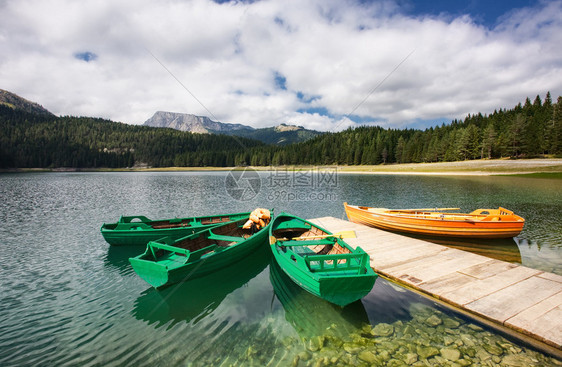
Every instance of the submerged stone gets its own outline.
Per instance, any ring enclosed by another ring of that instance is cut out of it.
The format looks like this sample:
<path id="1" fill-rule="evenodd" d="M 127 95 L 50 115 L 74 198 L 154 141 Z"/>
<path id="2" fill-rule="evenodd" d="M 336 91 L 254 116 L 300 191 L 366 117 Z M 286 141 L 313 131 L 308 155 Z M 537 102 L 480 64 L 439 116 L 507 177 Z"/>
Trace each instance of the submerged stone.
<path id="1" fill-rule="evenodd" d="M 369 324 L 364 324 L 362 328 L 361 327 L 361 332 L 364 334 L 372 334 L 372 326 Z"/>
<path id="2" fill-rule="evenodd" d="M 445 346 L 448 346 L 454 343 L 455 343 L 456 339 L 450 336 L 444 336 L 443 338 L 443 342 Z"/>
<path id="3" fill-rule="evenodd" d="M 383 342 L 381 342 L 379 346 L 379 350 L 381 348 L 385 351 L 392 353 L 396 352 L 400 347 L 396 342 L 396 341 L 393 342 L 387 341 Z"/>
<path id="4" fill-rule="evenodd" d="M 449 348 L 442 348 L 440 351 L 441 356 L 446 359 L 450 361 L 456 361 L 460 359 L 461 353 L 457 349 Z"/>
<path id="5" fill-rule="evenodd" d="M 500 347 L 496 345 L 486 344 L 484 344 L 483 347 L 487 352 L 493 355 L 500 356 L 503 354 L 503 349 Z"/>
<path id="6" fill-rule="evenodd" d="M 389 351 L 385 350 L 381 350 L 383 351 L 380 351 L 378 356 L 385 361 L 390 359 L 391 357 Z"/>
<path id="7" fill-rule="evenodd" d="M 306 361 L 310 360 L 312 356 L 309 352 L 305 351 L 301 352 L 295 357 L 298 357 L 299 360 Z"/>
<path id="8" fill-rule="evenodd" d="M 372 330 L 372 334 L 375 336 L 384 337 L 392 335 L 394 332 L 394 328 L 392 325 L 385 323 L 380 323 L 375 326 Z"/>
<path id="9" fill-rule="evenodd" d="M 404 356 L 403 361 L 408 365 L 410 365 L 414 363 L 418 360 L 418 355 L 414 353 L 408 353 Z"/>
<path id="10" fill-rule="evenodd" d="M 374 364 L 378 362 L 379 362 L 376 356 L 371 351 L 365 350 L 361 352 L 360 352 L 357 357 L 361 360 L 366 362 L 370 364 Z"/>
<path id="11" fill-rule="evenodd" d="M 505 366 L 512 367 L 536 366 L 538 365 L 534 360 L 526 356 L 521 354 L 517 355 L 509 354 L 511 355 L 504 356 L 501 361 L 501 364 Z"/>
<path id="12" fill-rule="evenodd" d="M 443 321 L 437 316 L 436 315 L 432 315 L 425 320 L 425 323 L 430 326 L 437 326 L 441 324 L 442 324 Z"/>
<path id="13" fill-rule="evenodd" d="M 459 327 L 460 326 L 460 322 L 450 318 L 445 318 L 443 321 L 443 325 L 447 328 L 451 329 L 455 329 Z"/>
<path id="14" fill-rule="evenodd" d="M 309 340 L 307 344 L 307 349 L 313 352 L 316 351 L 320 350 L 324 346 L 325 338 L 321 336 L 317 336 L 319 337 L 315 337 Z"/>
<path id="15" fill-rule="evenodd" d="M 471 335 L 466 334 L 462 334 L 461 333 L 460 338 L 464 344 L 465 345 L 469 347 L 472 347 L 476 345 L 475 341 Z"/>
<path id="16" fill-rule="evenodd" d="M 483 331 L 484 329 L 477 325 L 473 324 L 468 324 L 468 327 L 473 330 L 476 331 Z"/>
<path id="17" fill-rule="evenodd" d="M 325 339 L 325 345 L 327 345 L 331 346 L 335 348 L 339 348 L 343 345 L 343 341 L 340 339 L 336 337 L 330 336 L 326 336 Z"/>
<path id="18" fill-rule="evenodd" d="M 431 346 L 427 347 L 423 346 L 418 346 L 416 349 L 418 356 L 422 359 L 426 359 L 428 358 L 439 354 L 439 350 L 436 348 Z"/>
<path id="19" fill-rule="evenodd" d="M 491 358 L 491 356 L 486 350 L 482 349 L 478 349 L 474 357 L 481 360 L 481 361 L 485 361 Z"/>
<path id="20" fill-rule="evenodd" d="M 359 352 L 362 349 L 358 344 L 354 343 L 344 343 L 343 346 L 344 350 L 349 353 L 351 354 L 355 354 Z"/>
<path id="21" fill-rule="evenodd" d="M 415 329 L 410 325 L 406 325 L 408 326 L 404 327 L 403 332 L 404 335 L 411 335 L 409 336 L 415 335 Z"/>

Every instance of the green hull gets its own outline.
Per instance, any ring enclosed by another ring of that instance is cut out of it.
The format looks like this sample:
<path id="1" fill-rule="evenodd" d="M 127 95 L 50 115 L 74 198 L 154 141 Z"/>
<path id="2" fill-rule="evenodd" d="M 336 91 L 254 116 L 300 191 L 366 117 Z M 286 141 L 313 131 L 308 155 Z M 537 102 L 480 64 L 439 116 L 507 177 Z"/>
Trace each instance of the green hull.
<path id="1" fill-rule="evenodd" d="M 149 242 L 165 237 L 169 237 L 175 240 L 215 226 L 220 224 L 245 218 L 248 219 L 250 212 L 246 213 L 238 213 L 199 217 L 180 218 L 156 220 L 151 220 L 143 216 L 122 216 L 117 223 L 104 223 L 100 230 L 103 237 L 110 245 L 117 246 L 131 245 L 144 246 Z M 168 228 L 154 228 L 156 227 L 170 227 Z"/>
<path id="2" fill-rule="evenodd" d="M 221 225 L 174 241 L 169 238 L 162 239 L 148 243 L 147 248 L 144 254 L 129 259 L 134 271 L 144 280 L 155 288 L 160 288 L 199 277 L 222 269 L 247 257 L 261 246 L 265 246 L 268 232 L 268 226 L 247 238 L 219 234 L 224 228 L 237 227 L 239 232 L 246 219 Z M 182 247 L 189 247 L 192 243 L 195 247 L 190 250 Z"/>
<path id="3" fill-rule="evenodd" d="M 289 237 L 282 241 L 277 240 L 271 243 L 271 250 L 278 265 L 293 281 L 305 290 L 318 297 L 340 306 L 344 306 L 360 299 L 369 293 L 375 283 L 377 275 L 370 266 L 370 257 L 359 247 L 353 249 L 342 240 L 334 237 L 328 237 L 320 240 L 310 241 L 291 241 Z M 329 232 L 302 219 L 291 215 L 282 213 L 270 225 L 270 238 L 278 237 L 280 232 L 294 234 L 298 232 L 297 228 L 309 229 L 315 228 L 329 235 Z M 349 253 L 335 254 L 318 254 L 312 251 L 306 246 L 306 242 L 321 246 L 339 246 Z"/>

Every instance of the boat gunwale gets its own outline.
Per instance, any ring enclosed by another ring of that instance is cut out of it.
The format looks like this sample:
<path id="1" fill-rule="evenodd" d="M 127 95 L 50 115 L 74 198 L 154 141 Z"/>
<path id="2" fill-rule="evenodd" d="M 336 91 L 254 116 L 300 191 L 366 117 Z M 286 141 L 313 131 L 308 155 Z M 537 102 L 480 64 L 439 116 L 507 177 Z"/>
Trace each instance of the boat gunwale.
<path id="1" fill-rule="evenodd" d="M 204 219 L 223 218 L 227 218 L 247 215 L 249 218 L 250 212 L 238 212 L 240 213 L 235 213 L 212 215 L 177 218 L 161 219 L 144 221 L 134 222 L 121 222 L 122 215 L 119 220 L 120 221 L 109 223 L 104 222 L 100 228 L 100 232 L 109 234 L 114 233 L 127 233 L 131 232 L 135 233 L 135 230 L 130 228 L 126 229 L 108 228 L 106 227 L 114 225 L 116 227 L 121 224 L 132 225 L 130 226 L 143 224 L 150 227 L 146 229 L 146 232 L 153 231 L 164 231 L 178 229 L 185 229 L 196 228 L 200 226 L 208 226 L 219 225 L 233 220 L 215 222 L 203 223 Z M 176 226 L 165 228 L 153 228 L 153 223 L 166 222 L 173 224 L 177 224 Z M 140 217 L 149 218 L 142 216 L 125 216 L 129 218 L 136 218 Z M 186 223 L 189 225 L 181 225 Z M 193 227 L 195 223 L 197 226 Z"/>

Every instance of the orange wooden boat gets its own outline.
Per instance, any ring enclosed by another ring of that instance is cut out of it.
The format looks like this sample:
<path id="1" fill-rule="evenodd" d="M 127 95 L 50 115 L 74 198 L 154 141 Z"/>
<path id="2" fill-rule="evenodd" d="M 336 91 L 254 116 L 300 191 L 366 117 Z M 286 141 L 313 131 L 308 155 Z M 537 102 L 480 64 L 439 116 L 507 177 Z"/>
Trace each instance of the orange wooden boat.
<path id="1" fill-rule="evenodd" d="M 407 209 L 391 209 L 349 205 L 344 203 L 347 216 L 350 221 L 387 230 L 432 236 L 470 238 L 510 238 L 518 235 L 523 228 L 525 220 L 511 211 L 501 207 L 497 209 L 478 209 L 468 214 L 446 212 L 452 210 L 459 210 L 459 208 Z"/>

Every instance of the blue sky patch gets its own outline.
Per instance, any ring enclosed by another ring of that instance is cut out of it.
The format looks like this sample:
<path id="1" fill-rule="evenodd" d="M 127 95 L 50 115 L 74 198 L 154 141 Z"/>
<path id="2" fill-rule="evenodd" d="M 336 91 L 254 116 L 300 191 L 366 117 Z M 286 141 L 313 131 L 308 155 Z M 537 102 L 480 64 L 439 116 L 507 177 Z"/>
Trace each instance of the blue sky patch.
<path id="1" fill-rule="evenodd" d="M 486 26 L 492 28 L 496 25 L 499 18 L 512 9 L 535 5 L 537 0 L 497 0 L 493 1 L 485 0 L 433 0 L 431 1 L 408 1 L 402 2 L 402 8 L 405 13 L 416 16 L 431 15 L 436 16 L 444 14 L 448 14 L 454 17 L 458 17 L 464 15 L 470 15 L 475 22 Z"/>
<path id="2" fill-rule="evenodd" d="M 281 74 L 279 72 L 275 72 L 275 78 L 274 76 L 275 82 L 276 89 L 287 90 L 286 83 L 286 77 L 285 77 Z"/>
<path id="3" fill-rule="evenodd" d="M 85 52 L 78 52 L 74 54 L 74 57 L 77 59 L 82 60 L 88 62 L 96 60 L 98 56 L 95 53 L 87 51 Z"/>
<path id="4" fill-rule="evenodd" d="M 300 101 L 306 103 L 310 103 L 313 101 L 318 100 L 322 97 L 319 95 L 307 95 L 301 92 L 302 91 L 297 91 L 296 95 L 299 100 Z"/>
<path id="5" fill-rule="evenodd" d="M 334 117 L 328 110 L 327 108 L 323 107 L 312 107 L 308 108 L 302 108 L 297 110 L 297 112 L 302 113 L 314 114 L 316 113 L 322 116 Z"/>

